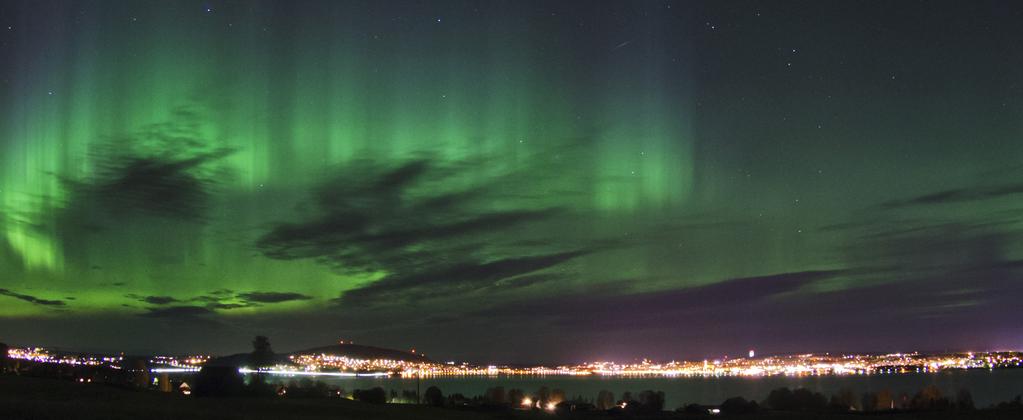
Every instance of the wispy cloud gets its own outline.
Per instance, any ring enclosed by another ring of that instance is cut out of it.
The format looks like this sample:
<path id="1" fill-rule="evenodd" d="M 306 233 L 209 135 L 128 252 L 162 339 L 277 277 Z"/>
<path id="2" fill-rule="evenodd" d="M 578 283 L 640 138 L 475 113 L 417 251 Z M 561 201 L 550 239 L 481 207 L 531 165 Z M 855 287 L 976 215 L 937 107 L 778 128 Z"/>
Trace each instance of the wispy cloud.
<path id="1" fill-rule="evenodd" d="M 902 200 L 893 200 L 882 203 L 882 207 L 892 209 L 919 206 L 958 203 L 993 199 L 1015 195 L 1023 193 L 1023 184 L 1007 184 L 1009 185 L 991 186 L 980 186 L 973 188 L 968 188 L 950 189 L 918 196 Z"/>
<path id="2" fill-rule="evenodd" d="M 433 296 L 486 288 L 516 276 L 536 273 L 608 246 L 608 242 L 597 243 L 577 242 L 543 233 L 533 241 L 541 246 L 520 246 L 536 226 L 568 217 L 567 211 L 560 208 L 545 207 L 533 201 L 507 200 L 508 189 L 495 182 L 466 181 L 479 162 L 443 165 L 422 158 L 393 166 L 362 162 L 342 170 L 340 174 L 314 189 L 311 201 L 314 210 L 305 220 L 277 223 L 259 238 L 255 245 L 268 257 L 276 259 L 313 259 L 344 273 L 387 273 L 382 279 L 349 291 L 334 301 L 341 304 L 372 304 L 388 300 Z"/>
<path id="3" fill-rule="evenodd" d="M 5 288 L 0 288 L 0 295 L 7 296 L 34 304 L 45 306 L 58 307 L 62 307 L 66 305 L 66 302 L 61 300 L 55 300 L 45 299 L 33 296 L 15 292 Z"/>

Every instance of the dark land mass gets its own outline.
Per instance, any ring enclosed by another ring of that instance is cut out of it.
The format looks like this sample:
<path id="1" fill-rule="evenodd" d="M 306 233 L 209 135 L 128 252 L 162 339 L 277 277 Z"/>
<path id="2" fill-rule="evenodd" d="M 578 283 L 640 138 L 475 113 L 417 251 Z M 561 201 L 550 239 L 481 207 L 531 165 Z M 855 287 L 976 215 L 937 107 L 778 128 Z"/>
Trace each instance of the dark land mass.
<path id="1" fill-rule="evenodd" d="M 450 419 L 454 420 L 495 419 L 613 419 L 617 418 L 640 419 L 712 419 L 718 416 L 684 414 L 669 412 L 645 414 L 594 412 L 555 414 L 538 411 L 506 410 L 473 410 L 397 404 L 373 404 L 343 399 L 265 398 L 251 397 L 219 398 L 201 398 L 176 394 L 125 389 L 97 384 L 81 384 L 64 380 L 0 375 L 0 418 L 16 420 L 63 420 L 178 419 L 195 420 L 218 419 L 302 419 Z M 854 414 L 846 413 L 768 412 L 737 416 L 719 416 L 724 418 L 751 419 L 874 419 L 887 420 L 920 419 L 978 419 L 1007 420 L 1023 418 L 1023 412 L 1016 410 L 978 410 L 967 412 L 907 412 Z"/>
<path id="2" fill-rule="evenodd" d="M 324 354 L 355 359 L 378 360 L 382 359 L 412 362 L 431 362 L 427 358 L 419 354 L 399 350 L 369 346 L 346 343 L 344 344 L 336 344 L 286 353 L 269 355 L 270 360 L 264 360 L 270 364 L 291 364 L 290 355 L 313 355 Z M 254 366 L 258 364 L 252 358 L 252 353 L 241 353 L 214 358 L 206 364 L 212 366 Z"/>
<path id="3" fill-rule="evenodd" d="M 369 346 L 346 343 L 344 344 L 336 344 L 292 352 L 293 355 L 325 354 L 339 356 L 343 356 L 356 359 L 383 359 L 399 361 L 418 362 L 430 362 L 430 360 L 419 354 L 398 350 Z"/>

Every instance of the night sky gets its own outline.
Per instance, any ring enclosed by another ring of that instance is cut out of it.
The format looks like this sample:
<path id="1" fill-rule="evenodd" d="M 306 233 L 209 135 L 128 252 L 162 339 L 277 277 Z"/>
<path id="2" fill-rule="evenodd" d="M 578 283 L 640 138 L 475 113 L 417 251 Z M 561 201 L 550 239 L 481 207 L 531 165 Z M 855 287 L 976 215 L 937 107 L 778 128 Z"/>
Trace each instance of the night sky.
<path id="1" fill-rule="evenodd" d="M 1023 62 L 1023 5 L 1012 2 L 701 2 L 679 1 L 598 2 L 510 1 L 478 2 L 34 1 L 0 3 L 0 342 L 81 349 L 227 353 L 247 350 L 252 334 L 266 334 L 280 351 L 347 341 L 423 351 L 442 360 L 557 362 L 646 357 L 672 359 L 815 351 L 975 350 L 1023 348 Z"/>

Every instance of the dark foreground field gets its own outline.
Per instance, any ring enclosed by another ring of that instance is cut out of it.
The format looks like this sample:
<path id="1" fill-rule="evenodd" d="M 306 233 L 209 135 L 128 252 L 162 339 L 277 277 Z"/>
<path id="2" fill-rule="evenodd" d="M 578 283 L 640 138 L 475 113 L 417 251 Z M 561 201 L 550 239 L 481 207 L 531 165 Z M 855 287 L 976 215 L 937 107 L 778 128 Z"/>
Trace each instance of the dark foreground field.
<path id="1" fill-rule="evenodd" d="M 93 384 L 79 384 L 63 380 L 8 376 L 0 376 L 0 419 L 64 420 L 85 419 L 93 420 L 146 419 L 202 420 L 209 419 L 441 419 L 548 419 L 555 420 L 561 418 L 594 419 L 628 418 L 635 419 L 715 419 L 711 416 L 685 416 L 668 412 L 658 415 L 640 417 L 614 416 L 601 412 L 562 416 L 541 412 L 510 411 L 486 412 L 404 405 L 377 405 L 341 399 L 317 399 L 195 398 L 172 394 L 128 390 Z M 914 419 L 979 419 L 1006 420 L 1023 418 L 1023 413 L 1016 411 L 999 411 L 981 410 L 967 413 L 893 413 L 872 415 L 795 413 L 772 412 L 753 416 L 729 417 L 727 418 L 828 419 L 891 420 Z"/>
<path id="2" fill-rule="evenodd" d="M 341 399 L 194 398 L 175 394 L 128 390 L 101 385 L 81 384 L 63 380 L 9 376 L 0 376 L 0 419 L 62 420 L 67 419 L 111 419 L 195 420 L 220 419 L 435 419 L 481 419 L 510 418 L 507 412 L 503 417 L 498 416 L 419 406 L 389 405 L 376 405 Z"/>

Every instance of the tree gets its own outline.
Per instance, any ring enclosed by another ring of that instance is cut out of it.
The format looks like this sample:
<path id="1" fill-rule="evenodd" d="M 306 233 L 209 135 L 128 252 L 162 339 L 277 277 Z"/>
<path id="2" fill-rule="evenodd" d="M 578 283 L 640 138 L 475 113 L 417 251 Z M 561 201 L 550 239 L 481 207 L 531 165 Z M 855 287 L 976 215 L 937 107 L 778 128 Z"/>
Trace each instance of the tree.
<path id="1" fill-rule="evenodd" d="M 631 392 L 629 391 L 625 391 L 624 393 L 623 391 L 621 402 L 628 404 L 633 404 L 634 402 L 633 396 Z"/>
<path id="2" fill-rule="evenodd" d="M 434 386 L 429 386 L 431 387 L 427 388 L 423 396 L 426 404 L 437 407 L 440 407 L 444 405 L 444 395 L 438 387 Z"/>
<path id="3" fill-rule="evenodd" d="M 639 395 L 640 408 L 649 411 L 663 411 L 665 400 L 665 395 L 663 391 L 644 390 Z"/>
<path id="4" fill-rule="evenodd" d="M 952 404 L 947 398 L 943 397 L 942 391 L 936 385 L 929 385 L 913 396 L 910 405 L 911 408 L 921 410 L 936 410 L 947 409 Z"/>
<path id="5" fill-rule="evenodd" d="M 0 373 L 6 372 L 8 364 L 8 356 L 9 348 L 5 343 L 0 343 Z"/>
<path id="6" fill-rule="evenodd" d="M 726 400 L 720 406 L 721 413 L 728 415 L 743 415 L 756 413 L 759 409 L 759 405 L 754 401 L 748 401 L 742 397 L 734 397 Z M 698 413 L 705 414 L 706 412 L 698 407 L 694 411 Z"/>
<path id="7" fill-rule="evenodd" d="M 861 406 L 864 411 L 873 411 L 878 409 L 878 394 L 867 392 L 862 395 L 861 400 Z"/>
<path id="8" fill-rule="evenodd" d="M 823 394 L 819 393 L 813 392 L 805 388 L 799 388 L 792 392 L 797 404 L 797 409 L 801 410 L 816 411 L 820 411 L 826 408 L 827 404 L 827 399 Z"/>
<path id="9" fill-rule="evenodd" d="M 956 408 L 960 410 L 965 410 L 967 411 L 975 409 L 975 404 L 972 395 L 968 390 L 964 389 L 960 389 L 957 394 L 956 399 Z"/>
<path id="10" fill-rule="evenodd" d="M 252 343 L 253 347 L 253 351 L 250 359 L 253 364 L 257 367 L 272 365 L 274 361 L 274 355 L 268 337 L 264 336 L 256 336 Z"/>
<path id="11" fill-rule="evenodd" d="M 515 388 L 508 390 L 508 399 L 511 404 L 516 405 L 521 405 L 525 398 L 524 392 L 521 389 Z"/>
<path id="12" fill-rule="evenodd" d="M 555 389 L 551 391 L 549 398 L 547 402 L 556 404 L 566 400 L 566 396 L 564 391 L 560 389 Z"/>
<path id="13" fill-rule="evenodd" d="M 832 395 L 830 405 L 834 409 L 840 411 L 846 411 L 855 410 L 857 405 L 855 392 L 848 388 L 843 388 L 836 394 Z"/>
<path id="14" fill-rule="evenodd" d="M 488 403 L 495 404 L 506 404 L 507 402 L 505 388 L 501 386 L 486 389 L 485 399 Z"/>
<path id="15" fill-rule="evenodd" d="M 195 377 L 193 386 L 191 388 L 193 394 L 197 396 L 220 397 L 237 396 L 241 394 L 244 386 L 243 378 L 236 368 L 227 366 L 203 366 Z"/>
<path id="16" fill-rule="evenodd" d="M 550 392 L 549 388 L 545 386 L 541 386 L 537 392 L 536 396 L 536 400 L 542 405 L 546 405 L 550 398 Z"/>
<path id="17" fill-rule="evenodd" d="M 610 391 L 606 390 L 601 390 L 598 394 L 595 403 L 596 407 L 601 410 L 609 410 L 615 406 L 614 394 Z"/>
<path id="18" fill-rule="evenodd" d="M 796 406 L 795 399 L 791 390 L 786 387 L 785 387 L 772 390 L 763 404 L 773 410 L 794 410 Z"/>
<path id="19" fill-rule="evenodd" d="M 891 391 L 887 389 L 883 389 L 876 394 L 875 404 L 873 407 L 873 409 L 881 411 L 893 410 L 896 406 L 895 400 L 893 395 Z"/>
<path id="20" fill-rule="evenodd" d="M 353 398 L 356 400 L 369 403 L 380 404 L 386 403 L 387 399 L 387 393 L 382 387 L 374 387 L 374 388 L 367 390 L 358 389 L 353 392 Z"/>

